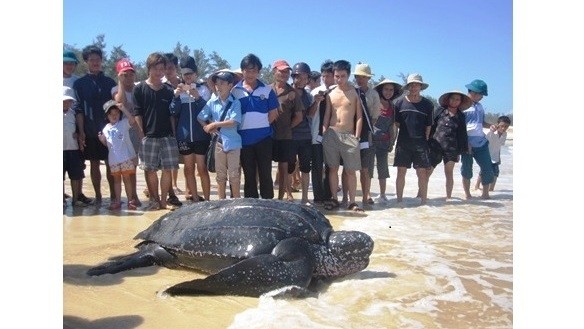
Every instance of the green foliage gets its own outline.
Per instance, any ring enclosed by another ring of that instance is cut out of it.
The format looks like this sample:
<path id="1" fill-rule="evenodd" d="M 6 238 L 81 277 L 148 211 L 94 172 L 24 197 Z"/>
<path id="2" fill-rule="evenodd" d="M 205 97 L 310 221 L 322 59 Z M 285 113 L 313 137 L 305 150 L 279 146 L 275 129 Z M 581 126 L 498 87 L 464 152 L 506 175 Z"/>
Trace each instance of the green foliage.
<path id="1" fill-rule="evenodd" d="M 89 45 L 94 45 L 103 50 L 103 60 L 102 69 L 105 75 L 109 76 L 116 79 L 117 73 L 115 69 L 115 65 L 118 60 L 122 58 L 127 58 L 131 60 L 134 66 L 136 73 L 136 81 L 144 80 L 148 77 L 145 59 L 138 61 L 134 59 L 123 49 L 123 45 L 114 46 L 110 52 L 106 52 L 105 36 L 100 33 Z M 172 52 L 180 59 L 188 55 L 192 56 L 197 64 L 199 71 L 199 77 L 206 77 L 217 70 L 225 68 L 231 68 L 230 64 L 215 51 L 208 55 L 201 48 L 193 51 L 187 46 L 178 42 Z M 85 46 L 78 48 L 76 46 L 64 43 L 62 49 L 73 51 L 77 56 L 79 62 L 74 73 L 79 76 L 85 75 L 88 71 L 87 66 L 82 57 L 82 50 Z"/>

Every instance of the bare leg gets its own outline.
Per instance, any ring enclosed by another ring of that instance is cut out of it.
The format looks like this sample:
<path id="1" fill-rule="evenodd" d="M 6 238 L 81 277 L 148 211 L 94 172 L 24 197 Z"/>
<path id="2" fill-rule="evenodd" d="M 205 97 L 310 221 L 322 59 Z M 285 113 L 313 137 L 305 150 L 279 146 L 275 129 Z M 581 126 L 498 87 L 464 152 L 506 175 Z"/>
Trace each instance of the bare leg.
<path id="1" fill-rule="evenodd" d="M 446 192 L 446 198 L 451 200 L 452 196 L 453 184 L 453 173 L 455 162 L 451 161 L 448 161 L 444 166 L 444 171 L 446 180 L 445 184 Z"/>
<path id="2" fill-rule="evenodd" d="M 133 200 L 132 198 L 135 194 L 135 189 L 133 185 L 132 187 L 132 183 L 131 176 L 134 176 L 135 178 L 135 175 L 124 175 L 122 177 L 122 181 L 123 181 L 128 203 Z"/>
<path id="3" fill-rule="evenodd" d="M 407 168 L 405 167 L 398 167 L 397 175 L 396 180 L 396 193 L 397 201 L 398 203 L 403 201 L 403 193 L 405 185 L 405 177 L 407 172 Z"/>
<path id="4" fill-rule="evenodd" d="M 349 204 L 355 203 L 356 189 L 357 180 L 356 179 L 356 171 L 354 170 L 345 170 L 346 174 L 346 178 L 348 194 L 349 198 Z"/>
<path id="5" fill-rule="evenodd" d="M 427 188 L 429 184 L 429 179 L 432 174 L 434 170 L 434 167 L 429 167 L 431 168 L 427 169 L 426 186 Z M 417 198 L 421 198 L 421 194 L 419 189 L 418 188 L 418 192 L 416 196 Z"/>
<path id="6" fill-rule="evenodd" d="M 198 202 L 197 189 L 197 184 L 195 174 L 195 154 L 183 155 L 184 166 L 183 170 L 187 188 L 191 193 L 194 202 Z"/>
<path id="7" fill-rule="evenodd" d="M 210 185 L 211 187 L 209 173 L 207 169 L 205 159 L 205 155 L 195 155 L 195 157 L 197 165 L 197 172 L 199 177 L 200 177 L 203 195 L 206 200 L 210 200 Z"/>
<path id="8" fill-rule="evenodd" d="M 481 186 L 481 175 L 479 174 L 477 178 L 476 184 L 475 185 L 475 189 L 477 190 L 481 189 L 480 184 Z"/>
<path id="9" fill-rule="evenodd" d="M 495 175 L 493 181 L 490 185 L 489 191 L 494 191 L 495 185 L 498 177 L 496 176 Z"/>
<path id="10" fill-rule="evenodd" d="M 102 198 L 101 189 L 101 179 L 102 177 L 100 169 L 100 160 L 90 160 L 90 175 L 95 195 L 95 200 L 96 204 L 102 203 L 101 202 Z"/>
<path id="11" fill-rule="evenodd" d="M 72 192 L 72 200 L 71 202 L 73 206 L 75 203 L 79 198 L 81 194 L 81 180 L 70 180 Z"/>
<path id="12" fill-rule="evenodd" d="M 470 192 L 470 186 L 471 184 L 470 179 L 467 179 L 463 178 L 462 180 L 464 192 L 465 192 L 465 198 L 468 200 L 472 198 L 472 196 Z"/>
<path id="13" fill-rule="evenodd" d="M 145 173 L 147 186 L 149 195 L 149 199 L 152 201 L 160 202 L 160 197 L 158 191 L 159 185 L 157 172 L 152 170 L 146 170 Z"/>
<path id="14" fill-rule="evenodd" d="M 420 193 L 421 203 L 421 205 L 425 205 L 427 203 L 427 199 L 428 177 L 428 171 L 430 171 L 426 168 L 419 168 L 415 170 L 418 178 L 418 189 Z"/>
<path id="15" fill-rule="evenodd" d="M 301 182 L 302 196 L 301 203 L 304 204 L 308 203 L 308 190 L 310 177 L 309 173 L 300 172 L 301 178 Z"/>
<path id="16" fill-rule="evenodd" d="M 278 186 L 279 186 L 278 191 L 278 200 L 282 200 L 286 192 L 288 192 L 289 188 L 289 176 L 287 172 L 288 168 L 288 163 L 286 162 L 278 162 L 277 176 Z"/>
<path id="17" fill-rule="evenodd" d="M 111 200 L 109 208 L 111 210 L 119 209 L 120 208 L 121 198 L 121 189 L 122 179 L 121 175 L 115 175 L 117 176 L 113 176 L 114 184 L 113 194 L 113 198 L 111 198 Z"/>
<path id="18" fill-rule="evenodd" d="M 386 190 L 386 183 L 387 179 L 379 179 L 380 196 L 385 196 Z"/>
<path id="19" fill-rule="evenodd" d="M 172 189 L 172 170 L 170 169 L 163 169 L 161 175 L 160 183 L 161 189 L 161 199 L 160 204 L 162 209 L 166 209 L 167 205 L 166 201 L 170 190 Z"/>
<path id="20" fill-rule="evenodd" d="M 362 191 L 362 202 L 364 207 L 368 203 L 368 199 L 370 199 L 370 183 L 371 181 L 369 176 L 369 172 L 368 168 L 362 168 L 360 171 L 360 180 Z"/>
<path id="21" fill-rule="evenodd" d="M 105 163 L 106 171 L 106 178 L 108 182 L 110 191 L 110 199 L 116 198 L 115 197 L 114 192 L 113 192 L 115 188 L 114 184 L 114 177 L 112 176 L 109 164 L 109 163 L 106 159 Z M 122 194 L 118 194 L 117 197 L 120 198 L 120 195 Z M 121 183 L 121 177 L 120 179 L 120 185 Z"/>

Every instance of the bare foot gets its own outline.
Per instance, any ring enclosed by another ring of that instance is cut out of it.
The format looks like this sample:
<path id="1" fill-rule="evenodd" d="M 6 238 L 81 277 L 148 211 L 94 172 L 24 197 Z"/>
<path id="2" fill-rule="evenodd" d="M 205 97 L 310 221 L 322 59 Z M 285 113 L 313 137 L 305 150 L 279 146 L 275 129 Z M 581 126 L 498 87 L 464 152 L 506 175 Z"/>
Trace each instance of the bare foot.
<path id="1" fill-rule="evenodd" d="M 471 200 L 472 199 L 472 195 L 468 194 L 466 194 L 465 197 L 466 200 Z"/>

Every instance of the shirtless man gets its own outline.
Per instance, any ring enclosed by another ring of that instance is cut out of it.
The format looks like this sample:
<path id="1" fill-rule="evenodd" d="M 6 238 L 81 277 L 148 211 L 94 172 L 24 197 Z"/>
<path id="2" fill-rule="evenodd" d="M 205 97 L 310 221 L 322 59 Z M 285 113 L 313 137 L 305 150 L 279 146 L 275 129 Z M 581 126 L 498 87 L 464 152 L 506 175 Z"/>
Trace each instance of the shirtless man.
<path id="1" fill-rule="evenodd" d="M 329 168 L 329 183 L 331 191 L 336 191 L 338 184 L 338 171 L 341 158 L 347 177 L 349 200 L 348 210 L 363 211 L 355 202 L 356 186 L 356 172 L 361 166 L 359 143 L 362 127 L 362 112 L 360 108 L 359 97 L 354 87 L 348 83 L 351 67 L 350 63 L 344 60 L 340 60 L 334 63 L 334 76 L 337 87 L 326 96 L 326 108 L 323 123 L 323 148 L 325 161 Z M 339 207 L 338 198 L 334 192 L 332 199 L 325 204 L 325 209 L 330 210 Z"/>

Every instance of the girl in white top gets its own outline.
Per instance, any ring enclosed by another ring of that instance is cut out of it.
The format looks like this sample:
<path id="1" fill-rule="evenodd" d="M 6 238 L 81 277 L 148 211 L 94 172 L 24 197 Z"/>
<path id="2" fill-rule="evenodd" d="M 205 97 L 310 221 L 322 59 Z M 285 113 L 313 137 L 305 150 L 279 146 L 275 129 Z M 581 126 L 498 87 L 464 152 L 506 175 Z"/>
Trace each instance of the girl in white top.
<path id="1" fill-rule="evenodd" d="M 129 131 L 132 126 L 137 125 L 134 117 L 123 104 L 118 103 L 114 100 L 110 100 L 104 104 L 104 109 L 106 117 L 109 122 L 98 135 L 101 142 L 108 147 L 108 157 L 111 173 L 114 179 L 114 195 L 115 199 L 110 202 L 109 210 L 116 210 L 121 208 L 121 181 L 123 180 L 127 198 L 128 198 L 128 209 L 135 210 L 137 206 L 133 197 L 135 194 L 134 187 L 131 183 L 130 176 L 136 174 L 137 156 L 131 141 Z"/>

